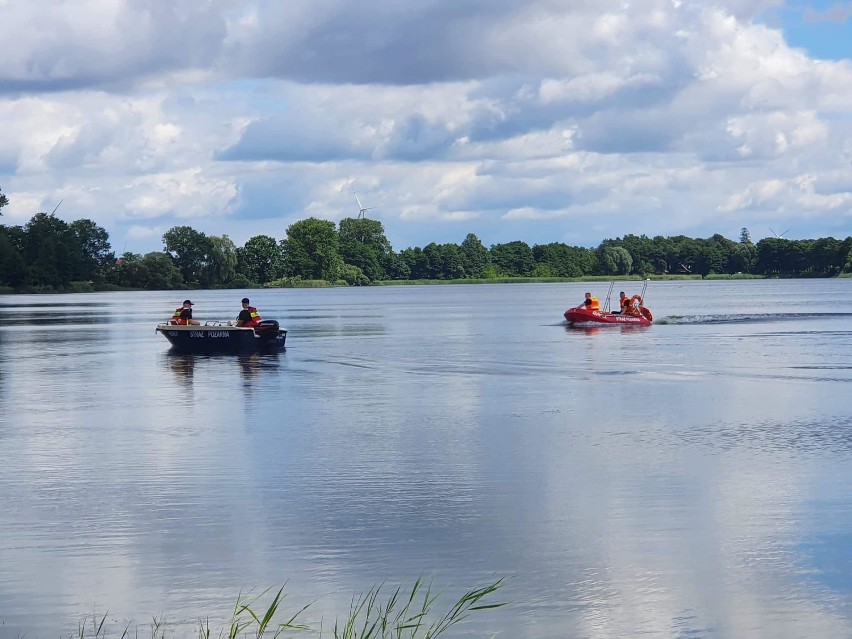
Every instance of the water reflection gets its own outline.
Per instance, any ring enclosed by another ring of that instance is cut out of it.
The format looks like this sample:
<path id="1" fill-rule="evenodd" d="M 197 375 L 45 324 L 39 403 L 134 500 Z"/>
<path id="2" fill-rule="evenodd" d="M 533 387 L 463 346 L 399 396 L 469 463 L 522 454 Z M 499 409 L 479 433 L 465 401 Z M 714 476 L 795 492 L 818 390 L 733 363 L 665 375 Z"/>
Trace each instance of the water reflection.
<path id="1" fill-rule="evenodd" d="M 152 327 L 173 304 L 173 292 L 102 297 L 110 326 L 62 330 L 65 315 L 82 324 L 102 312 L 71 295 L 59 305 L 0 307 L 0 315 L 53 314 L 54 325 L 2 324 L 0 337 L 0 636 L 68 636 L 92 608 L 139 623 L 161 613 L 184 621 L 229 610 L 238 591 L 289 582 L 296 602 L 315 601 L 326 620 L 347 609 L 350 596 L 380 581 L 405 584 L 426 573 L 451 592 L 509 574 L 505 598 L 512 607 L 486 613 L 452 636 L 560 639 L 566 637 L 851 636 L 852 422 L 849 418 L 852 340 L 845 317 L 798 318 L 773 326 L 760 322 L 677 323 L 647 327 L 589 327 L 560 331 L 555 311 L 583 284 L 266 292 L 263 307 L 291 330 L 287 354 L 191 355 L 173 353 Z M 655 285 L 657 314 L 696 317 L 710 307 L 725 317 L 760 309 L 852 307 L 847 282 Z M 203 292 L 210 313 L 232 308 L 233 292 Z"/>
<path id="2" fill-rule="evenodd" d="M 245 385 L 252 385 L 261 377 L 268 378 L 279 371 L 283 353 L 278 351 L 264 352 L 208 354 L 192 354 L 170 349 L 162 354 L 161 360 L 177 384 L 184 387 L 191 387 L 198 372 L 200 376 L 213 377 L 232 375 L 235 367 Z"/>
<path id="3" fill-rule="evenodd" d="M 28 312 L 17 312 L 0 314 L 0 326 L 16 327 L 37 326 L 43 327 L 55 326 L 64 328 L 75 325 L 109 324 L 116 320 L 109 315 L 100 311 L 84 312 L 70 310 L 58 312 L 40 312 L 36 314 Z"/>
<path id="4" fill-rule="evenodd" d="M 237 357 L 243 382 L 246 384 L 254 384 L 259 380 L 268 381 L 270 376 L 279 372 L 283 352 L 273 351 L 266 353 L 261 352 L 242 354 Z"/>
<path id="5" fill-rule="evenodd" d="M 601 327 L 589 326 L 573 326 L 567 323 L 565 326 L 566 331 L 572 334 L 577 334 L 577 333 L 589 335 L 594 335 L 599 334 L 602 329 Z"/>
<path id="6" fill-rule="evenodd" d="M 640 333 L 649 330 L 652 326 L 621 324 L 613 324 L 604 326 L 586 325 L 574 325 L 567 323 L 563 323 L 566 332 L 570 334 L 579 334 L 596 335 L 603 331 L 619 333 L 621 332 L 630 333 Z"/>
<path id="7" fill-rule="evenodd" d="M 21 301 L 14 297 L 10 297 L 5 301 L 0 302 L 0 326 L 47 326 L 56 325 L 60 326 L 72 324 L 81 325 L 108 323 L 114 321 L 111 313 L 107 312 L 102 303 L 77 301 L 72 302 L 35 300 L 29 299 L 25 301 Z"/>
<path id="8" fill-rule="evenodd" d="M 186 387 L 191 387 L 194 375 L 197 355 L 191 354 L 187 354 L 168 351 L 163 355 L 163 359 L 170 373 L 172 373 L 174 381 L 180 385 Z"/>

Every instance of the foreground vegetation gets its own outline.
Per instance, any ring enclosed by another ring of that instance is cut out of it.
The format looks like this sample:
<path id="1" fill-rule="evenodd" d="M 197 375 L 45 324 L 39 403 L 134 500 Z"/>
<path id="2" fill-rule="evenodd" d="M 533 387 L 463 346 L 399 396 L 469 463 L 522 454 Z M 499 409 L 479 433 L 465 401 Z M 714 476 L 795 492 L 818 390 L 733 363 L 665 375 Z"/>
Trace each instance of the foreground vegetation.
<path id="1" fill-rule="evenodd" d="M 67 223 L 51 214 L 38 213 L 24 226 L 0 226 L 0 291 L 36 292 L 141 289 L 308 287 L 402 283 L 542 282 L 637 277 L 829 277 L 852 273 L 852 237 L 797 240 L 766 238 L 752 244 L 748 230 L 743 227 L 738 243 L 717 234 L 709 238 L 627 236 L 603 240 L 596 249 L 556 243 L 532 245 L 516 241 L 485 247 L 475 234 L 468 234 L 460 244 L 445 243 L 394 251 L 379 220 L 345 218 L 338 223 L 308 217 L 289 226 L 282 240 L 260 234 L 238 247 L 226 236 L 209 236 L 188 226 L 173 227 L 163 235 L 163 250 L 140 255 L 128 251 L 117 257 L 110 246 L 108 233 L 88 218 Z M 7 201 L 0 193 L 0 210 Z"/>
<path id="2" fill-rule="evenodd" d="M 273 595 L 268 590 L 256 596 L 239 596 L 229 619 L 218 629 L 207 619 L 199 621 L 195 633 L 199 639 L 251 637 L 330 637 L 334 639 L 435 639 L 466 618 L 472 612 L 503 607 L 505 603 L 490 603 L 485 600 L 496 592 L 505 583 L 502 579 L 488 585 L 467 591 L 443 614 L 435 615 L 433 610 L 439 597 L 438 593 L 433 592 L 431 584 L 419 578 L 409 592 L 398 587 L 385 597 L 381 586 L 372 588 L 365 594 L 353 598 L 347 617 L 335 621 L 326 634 L 321 624 L 315 628 L 300 621 L 310 606 L 306 605 L 292 612 L 285 612 L 282 606 L 286 597 L 283 588 Z M 128 624 L 113 635 L 106 624 L 108 615 L 84 619 L 80 624 L 77 632 L 68 639 L 107 639 L 114 636 L 122 639 L 149 635 L 154 639 L 187 635 L 175 635 L 181 628 L 171 628 L 166 622 L 156 619 L 142 627 Z"/>

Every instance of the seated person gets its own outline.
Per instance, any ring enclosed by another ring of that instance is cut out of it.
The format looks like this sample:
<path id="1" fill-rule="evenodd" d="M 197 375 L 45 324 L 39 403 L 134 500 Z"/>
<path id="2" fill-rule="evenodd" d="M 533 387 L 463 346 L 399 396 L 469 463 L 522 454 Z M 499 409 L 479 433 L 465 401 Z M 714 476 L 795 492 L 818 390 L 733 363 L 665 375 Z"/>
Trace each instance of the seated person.
<path id="1" fill-rule="evenodd" d="M 183 302 L 182 306 L 176 309 L 170 321 L 170 324 L 177 325 L 200 325 L 200 321 L 192 319 L 192 308 L 193 304 L 188 298 Z"/>
<path id="2" fill-rule="evenodd" d="M 241 302 L 243 310 L 242 309 L 236 319 L 236 326 L 241 327 L 255 327 L 259 325 L 261 321 L 261 318 L 256 308 L 249 305 L 249 298 L 243 298 Z"/>
<path id="3" fill-rule="evenodd" d="M 633 297 L 622 300 L 622 315 L 640 316 L 641 298 L 639 295 L 634 295 Z"/>
<path id="4" fill-rule="evenodd" d="M 590 311 L 600 311 L 600 304 L 598 298 L 592 296 L 590 292 L 586 292 L 584 300 L 580 306 Z"/>
<path id="5" fill-rule="evenodd" d="M 612 311 L 612 314 L 628 314 L 632 304 L 631 299 L 627 297 L 624 291 L 619 292 L 619 300 L 620 308 L 616 311 Z"/>

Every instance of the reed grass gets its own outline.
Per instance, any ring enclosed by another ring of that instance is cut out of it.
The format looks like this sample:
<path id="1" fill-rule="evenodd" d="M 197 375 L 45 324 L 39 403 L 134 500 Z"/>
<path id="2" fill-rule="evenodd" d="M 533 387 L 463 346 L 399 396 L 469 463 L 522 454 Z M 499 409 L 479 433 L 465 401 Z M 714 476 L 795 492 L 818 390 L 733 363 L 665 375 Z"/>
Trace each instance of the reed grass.
<path id="1" fill-rule="evenodd" d="M 352 597 L 346 618 L 334 620 L 329 635 L 324 631 L 322 621 L 317 628 L 301 621 L 311 603 L 286 612 L 282 605 L 287 597 L 283 586 L 270 598 L 271 588 L 255 595 L 240 593 L 228 620 L 217 630 L 208 618 L 198 621 L 194 634 L 197 639 L 294 639 L 298 638 L 361 639 L 436 639 L 469 617 L 471 613 L 504 607 L 506 602 L 492 603 L 488 600 L 506 583 L 503 579 L 466 591 L 444 613 L 435 613 L 441 593 L 435 592 L 432 582 L 419 577 L 410 589 L 397 587 L 384 596 L 384 585 L 375 586 L 365 593 Z M 162 618 L 152 618 L 152 622 L 132 627 L 132 622 L 109 635 L 107 613 L 102 616 L 93 615 L 78 623 L 78 631 L 68 639 L 171 639 L 188 636 L 180 633 L 183 626 L 171 626 Z"/>
<path id="2" fill-rule="evenodd" d="M 709 280 L 743 280 L 768 279 L 764 275 L 744 273 L 728 274 L 718 274 L 712 273 L 707 275 L 704 279 Z"/>
<path id="3" fill-rule="evenodd" d="M 286 277 L 266 283 L 262 288 L 327 288 L 335 286 L 335 284 L 325 280 L 320 280 L 302 279 L 299 277 Z"/>
<path id="4" fill-rule="evenodd" d="M 371 285 L 383 286 L 406 285 L 449 285 L 527 283 L 569 283 L 592 282 L 629 281 L 641 281 L 645 279 L 658 280 L 701 280 L 701 275 L 643 275 L 635 274 L 622 276 L 586 276 L 574 278 L 546 277 L 509 277 L 487 278 L 467 278 L 444 280 L 396 280 L 374 281 Z"/>

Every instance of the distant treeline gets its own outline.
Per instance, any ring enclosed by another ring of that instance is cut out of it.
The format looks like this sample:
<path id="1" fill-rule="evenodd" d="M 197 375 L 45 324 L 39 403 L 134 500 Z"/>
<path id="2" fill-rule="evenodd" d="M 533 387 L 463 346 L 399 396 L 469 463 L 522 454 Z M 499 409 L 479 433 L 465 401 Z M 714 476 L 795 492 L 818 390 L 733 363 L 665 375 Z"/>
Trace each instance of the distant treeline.
<path id="1" fill-rule="evenodd" d="M 346 218 L 338 224 L 310 217 L 288 226 L 284 240 L 262 235 L 250 238 L 243 246 L 237 246 L 226 236 L 209 236 L 188 226 L 175 226 L 163 235 L 163 251 L 115 256 L 106 231 L 88 218 L 67 223 L 51 214 L 38 213 L 24 226 L 0 226 L 0 286 L 7 290 L 36 292 L 103 290 L 113 288 L 158 289 L 209 288 L 245 288 L 261 286 L 296 286 L 310 282 L 357 285 L 396 280 L 495 280 L 510 277 L 555 278 L 666 274 L 748 274 L 771 277 L 829 277 L 852 271 L 852 237 L 799 240 L 768 238 L 752 244 L 747 229 L 743 229 L 738 243 L 717 234 L 710 238 L 628 236 L 605 240 L 595 249 L 556 243 L 529 245 L 521 241 L 486 246 L 472 233 L 461 243 L 430 244 L 395 252 L 386 237 L 382 223 L 376 220 Z M 0 192 L 0 209 L 8 202 Z"/>

